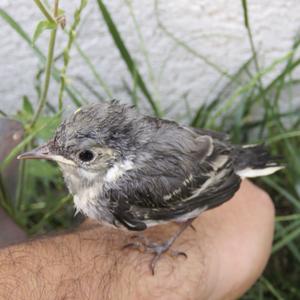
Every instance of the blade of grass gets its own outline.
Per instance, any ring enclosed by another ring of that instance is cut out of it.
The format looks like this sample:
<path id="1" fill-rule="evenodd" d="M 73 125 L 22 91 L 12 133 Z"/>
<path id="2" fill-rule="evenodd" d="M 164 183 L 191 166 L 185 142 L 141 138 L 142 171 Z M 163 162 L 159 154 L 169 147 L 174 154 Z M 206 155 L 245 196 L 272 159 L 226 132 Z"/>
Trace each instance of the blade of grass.
<path id="1" fill-rule="evenodd" d="M 162 62 L 158 71 L 157 80 L 159 83 L 162 79 L 162 77 L 168 63 L 171 62 L 172 56 L 172 55 L 178 47 L 177 43 L 176 45 L 175 43 L 168 52 L 164 58 Z"/>
<path id="2" fill-rule="evenodd" d="M 14 148 L 11 151 L 5 158 L 1 164 L 0 169 L 2 172 L 11 162 L 24 148 L 27 144 L 29 144 L 39 131 L 40 131 L 46 127 L 46 125 L 36 129 L 30 134 L 20 143 Z"/>
<path id="3" fill-rule="evenodd" d="M 300 214 L 290 214 L 292 215 L 279 216 L 278 215 L 275 219 L 276 222 L 284 222 L 288 221 L 299 220 L 300 222 Z"/>
<path id="4" fill-rule="evenodd" d="M 215 103 L 216 105 L 219 100 L 217 99 L 221 99 L 222 95 L 224 92 L 226 90 L 231 86 L 234 81 L 238 81 L 238 77 L 243 73 L 245 69 L 247 69 L 250 63 L 251 63 L 253 59 L 252 57 L 246 61 L 237 71 L 234 75 L 233 73 L 233 80 L 232 80 L 228 83 L 225 86 L 219 94 L 215 97 L 213 101 L 210 102 Z M 201 105 L 196 112 L 194 117 L 191 122 L 191 126 L 198 127 L 199 127 L 199 120 L 201 116 L 203 109 Z M 217 82 L 218 82 L 222 79 L 220 77 Z M 215 88 L 216 84 L 215 85 L 214 83 L 213 88 Z"/>
<path id="5" fill-rule="evenodd" d="M 3 177 L 1 171 L 0 173 L 0 202 L 1 206 L 9 215 L 14 216 L 14 209 L 12 205 L 11 206 L 12 202 L 8 199 L 7 195 L 3 181 Z"/>
<path id="6" fill-rule="evenodd" d="M 100 102 L 104 102 L 105 100 L 104 96 L 101 94 L 96 90 L 94 85 L 87 80 L 81 76 L 76 76 L 74 79 L 78 81 L 80 83 L 92 94 L 96 97 L 96 99 L 100 101 Z"/>
<path id="7" fill-rule="evenodd" d="M 58 103 L 58 110 L 61 111 L 63 106 L 63 93 L 65 89 L 66 81 L 66 74 L 70 60 L 70 51 L 72 47 L 76 37 L 76 30 L 78 26 L 80 21 L 80 17 L 82 12 L 86 6 L 88 2 L 88 0 L 82 0 L 80 1 L 80 5 L 75 11 L 74 16 L 74 20 L 68 33 L 68 41 L 66 46 L 63 51 L 63 58 L 64 64 L 61 71 L 60 77 L 61 79 L 59 92 Z"/>
<path id="8" fill-rule="evenodd" d="M 300 164 L 299 153 L 297 149 L 298 148 L 295 148 L 292 142 L 294 140 L 291 140 L 289 136 L 288 135 L 287 130 L 285 127 L 285 126 L 281 120 L 279 119 L 275 124 L 279 131 L 281 136 L 280 137 L 283 141 L 285 145 L 285 149 L 287 150 L 287 155 L 292 158 L 293 164 L 297 170 L 300 170 Z M 293 135 L 295 134 L 293 131 L 291 135 Z M 285 136 L 289 137 L 289 138 L 284 138 Z"/>
<path id="9" fill-rule="evenodd" d="M 107 84 L 103 79 L 96 69 L 94 65 L 88 55 L 85 53 L 77 42 L 75 42 L 75 46 L 79 54 L 82 58 L 88 67 L 89 67 L 97 82 L 103 89 L 108 96 L 109 98 L 113 99 L 113 94 L 111 90 Z"/>
<path id="10" fill-rule="evenodd" d="M 31 38 L 22 28 L 16 20 L 9 15 L 2 9 L 0 7 L 0 16 L 28 45 L 33 51 L 36 54 L 40 61 L 44 63 L 46 61 L 46 57 L 40 49 L 35 45 L 33 45 Z M 65 88 L 68 94 L 72 100 L 74 104 L 78 107 L 82 105 L 81 101 L 78 98 L 72 87 L 71 88 L 70 86 Z M 59 70 L 54 67 L 53 69 L 52 76 L 58 83 L 60 80 Z"/>
<path id="11" fill-rule="evenodd" d="M 241 0 L 243 9 L 244 20 L 244 24 L 246 28 L 250 44 L 251 50 L 253 56 L 254 66 L 255 64 L 256 73 L 260 73 L 260 68 L 257 56 L 257 52 L 255 46 L 253 38 L 253 36 L 249 20 L 248 11 L 248 1 L 246 0 Z M 263 84 L 261 78 L 259 78 L 258 81 L 258 83 L 261 94 L 263 97 L 266 106 L 265 107 L 265 111 L 268 111 L 268 103 L 266 102 L 267 100 L 265 97 L 264 89 Z"/>
<path id="12" fill-rule="evenodd" d="M 253 77 L 250 81 L 250 82 L 237 89 L 227 101 L 224 102 L 220 108 L 216 110 L 216 112 L 212 115 L 208 124 L 208 126 L 212 126 L 215 122 L 217 118 L 221 116 L 223 113 L 228 111 L 235 103 L 239 96 L 243 94 L 251 89 L 256 85 L 258 80 L 263 76 L 269 73 L 274 70 L 275 67 L 288 59 L 292 53 L 291 51 L 287 53 L 287 54 L 280 58 L 273 61 L 269 66 L 262 70 Z"/>
<path id="13" fill-rule="evenodd" d="M 151 95 L 138 69 L 136 64 L 133 59 L 121 37 L 119 32 L 112 18 L 103 1 L 101 0 L 97 0 L 99 9 L 101 12 L 104 20 L 115 43 L 115 44 L 119 51 L 133 79 L 136 75 L 137 84 L 148 101 L 152 109 L 154 114 L 159 117 L 161 114 L 158 104 L 154 100 Z"/>
<path id="14" fill-rule="evenodd" d="M 30 37 L 12 17 L 5 12 L 6 11 L 0 8 L 0 15 L 4 21 L 14 29 L 27 43 L 34 51 L 38 56 L 40 59 L 44 59 L 45 61 L 45 57 L 40 49 L 33 45 L 32 41 Z"/>
<path id="15" fill-rule="evenodd" d="M 17 187 L 16 194 L 15 206 L 17 210 L 21 210 L 20 209 L 22 202 L 24 189 L 25 173 L 26 169 L 25 162 L 24 160 L 21 160 L 19 164 L 18 173 L 18 183 Z M 26 151 L 27 147 L 26 147 L 22 149 L 22 151 Z"/>
<path id="16" fill-rule="evenodd" d="M 298 59 L 293 62 L 286 65 L 285 69 L 276 76 L 265 88 L 265 93 L 267 93 L 271 91 L 276 85 L 279 81 L 285 78 L 286 74 L 292 72 L 300 63 L 300 59 Z M 289 57 L 286 57 L 289 59 L 291 57 L 295 54 L 295 50 L 293 50 L 288 53 L 290 53 Z"/>
<path id="17" fill-rule="evenodd" d="M 34 1 L 39 8 L 40 10 L 44 15 L 47 19 L 47 20 L 51 22 L 56 23 L 56 18 L 52 16 L 51 12 L 49 12 L 45 5 L 41 2 L 43 1 L 38 0 L 34 0 Z"/>
<path id="18" fill-rule="evenodd" d="M 275 136 L 271 137 L 270 138 L 266 140 L 266 144 L 270 144 L 275 143 L 282 140 L 287 139 L 298 137 L 300 137 L 300 130 L 298 131 L 292 131 L 279 134 Z"/>
<path id="19" fill-rule="evenodd" d="M 287 225 L 283 226 L 281 222 L 280 223 L 276 222 L 276 228 L 275 233 L 274 242 L 276 242 L 280 240 L 287 234 L 292 231 L 293 231 L 300 226 L 300 220 L 295 220 L 293 221 L 289 221 Z M 277 225 L 280 224 L 281 224 L 281 227 Z M 283 230 L 281 229 L 284 228 Z"/>
<path id="20" fill-rule="evenodd" d="M 292 195 L 292 194 L 282 187 L 277 183 L 273 182 L 275 181 L 270 178 L 264 177 L 260 179 L 260 180 L 264 182 L 274 190 L 281 194 L 281 195 L 289 201 L 294 205 L 296 209 L 300 211 L 300 199 L 298 199 Z"/>
<path id="21" fill-rule="evenodd" d="M 287 111 L 289 112 L 275 114 L 274 117 L 275 120 L 269 121 L 271 124 L 271 125 L 277 122 L 278 119 L 291 118 L 291 117 L 300 115 L 300 108 L 297 108 L 292 111 Z M 264 124 L 264 119 L 258 119 L 260 120 L 252 121 L 245 121 L 244 126 L 245 130 L 251 129 L 261 125 L 263 122 Z M 297 128 L 294 126 L 292 126 L 292 128 Z"/>
<path id="22" fill-rule="evenodd" d="M 285 300 L 285 298 L 283 298 L 277 289 L 263 276 L 260 279 L 260 280 L 266 287 L 275 298 L 275 299 L 280 300 Z"/>
<path id="23" fill-rule="evenodd" d="M 0 115 L 4 117 L 7 117 L 7 115 L 4 111 L 0 110 Z"/>
<path id="24" fill-rule="evenodd" d="M 35 138 L 38 133 L 49 126 L 51 126 L 53 121 L 54 122 L 56 122 L 56 118 L 60 118 L 60 114 L 57 114 L 56 117 L 53 118 L 52 122 L 44 123 L 44 124 L 39 127 L 33 129 L 18 145 L 14 147 L 1 163 L 0 166 L 0 172 L 2 172 L 11 162 L 25 147 L 26 146 Z"/>
<path id="25" fill-rule="evenodd" d="M 39 117 L 45 105 L 47 98 L 50 83 L 50 79 L 51 75 L 53 58 L 56 39 L 57 27 L 56 27 L 51 31 L 50 36 L 47 59 L 46 66 L 44 84 L 42 93 L 37 110 L 36 110 L 31 123 L 30 125 L 32 129 L 33 128 Z M 59 6 L 59 0 L 55 0 L 53 12 L 54 18 L 57 18 L 58 14 Z"/>
<path id="26" fill-rule="evenodd" d="M 52 209 L 47 212 L 39 222 L 30 229 L 30 234 L 33 234 L 39 232 L 39 231 L 45 224 L 49 218 L 50 218 L 66 204 L 71 201 L 72 197 L 71 195 L 66 195 L 68 196 L 63 197 Z"/>
<path id="27" fill-rule="evenodd" d="M 297 261 L 299 264 L 300 262 L 300 253 L 296 243 L 295 242 L 291 240 L 286 245 L 286 246 L 291 252 L 293 256 Z M 282 241 L 284 239 L 290 234 L 285 228 L 285 227 L 280 224 L 276 224 L 276 230 L 281 234 L 281 238 L 279 239 L 278 243 Z M 294 222 L 298 227 L 299 229 L 299 222 Z M 296 229 L 296 226 L 295 227 Z"/>
<path id="28" fill-rule="evenodd" d="M 257 53 L 254 42 L 248 14 L 248 1 L 246 0 L 241 0 L 242 2 L 243 11 L 244 15 L 244 22 L 247 32 L 250 45 L 254 60 L 254 64 L 256 72 L 256 73 L 260 73 L 260 68 L 257 56 Z M 259 92 L 259 99 L 263 99 L 264 109 L 264 119 L 266 120 L 266 124 L 268 124 L 269 116 L 270 112 L 274 113 L 275 107 L 270 105 L 268 100 L 266 96 L 265 89 L 261 77 L 259 77 L 257 83 L 258 88 Z M 262 137 L 264 129 L 264 127 L 261 127 L 259 136 Z"/>
<path id="29" fill-rule="evenodd" d="M 297 60 L 294 62 L 294 59 L 297 51 L 300 45 L 300 38 L 298 37 L 297 36 L 292 46 L 292 54 L 287 61 L 286 65 L 283 71 L 278 75 L 283 75 L 274 79 L 276 80 L 272 82 L 275 86 L 276 82 L 278 82 L 281 89 L 280 90 L 280 91 L 284 88 L 285 78 L 289 75 L 291 75 L 291 73 L 296 66 L 297 68 Z M 281 93 L 279 92 L 278 91 L 275 101 L 277 108 L 278 106 L 279 98 Z M 288 87 L 289 88 L 290 88 L 289 84 Z M 296 61 L 296 64 L 293 63 L 295 63 Z"/>
<path id="30" fill-rule="evenodd" d="M 289 244 L 290 243 L 294 240 L 300 236 L 300 227 L 297 228 L 291 232 L 285 235 L 281 240 L 274 244 L 272 250 L 272 254 L 276 253 L 278 251 Z M 299 255 L 299 261 L 300 259 L 300 253 Z"/>
<path id="31" fill-rule="evenodd" d="M 132 85 L 133 87 L 131 91 L 132 102 L 136 108 L 137 106 L 138 108 L 138 101 L 137 90 L 138 86 L 137 77 L 137 70 L 134 70 L 133 83 Z"/>
<path id="32" fill-rule="evenodd" d="M 125 0 L 125 2 L 129 10 L 130 15 L 133 21 L 134 27 L 140 41 L 141 49 L 144 56 L 147 67 L 148 72 L 148 76 L 154 88 L 154 97 L 157 102 L 160 103 L 160 98 L 158 90 L 156 78 L 155 78 L 152 66 L 150 62 L 149 54 L 147 49 L 146 44 L 141 31 L 132 6 L 132 0 Z"/>

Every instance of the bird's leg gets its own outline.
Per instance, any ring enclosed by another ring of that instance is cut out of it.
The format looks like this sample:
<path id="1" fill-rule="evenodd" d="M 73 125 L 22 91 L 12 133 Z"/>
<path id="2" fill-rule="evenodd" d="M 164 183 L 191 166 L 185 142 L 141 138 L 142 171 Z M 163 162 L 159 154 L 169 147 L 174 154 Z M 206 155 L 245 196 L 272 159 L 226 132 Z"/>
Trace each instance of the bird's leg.
<path id="1" fill-rule="evenodd" d="M 155 267 L 162 254 L 170 250 L 170 254 L 175 257 L 180 255 L 186 257 L 187 257 L 186 253 L 178 251 L 172 250 L 170 248 L 176 240 L 184 231 L 187 228 L 191 225 L 194 219 L 195 218 L 192 218 L 180 224 L 180 227 L 176 233 L 168 239 L 162 243 L 157 243 L 149 241 L 148 239 L 143 236 L 134 236 L 134 238 L 138 238 L 140 240 L 128 244 L 123 247 L 123 249 L 126 248 L 143 249 L 148 252 L 150 252 L 154 254 L 154 256 L 150 263 L 150 269 L 153 275 L 154 275 Z"/>
<path id="2" fill-rule="evenodd" d="M 190 226 L 192 229 L 192 230 L 196 232 L 197 231 L 193 224 L 190 224 Z"/>

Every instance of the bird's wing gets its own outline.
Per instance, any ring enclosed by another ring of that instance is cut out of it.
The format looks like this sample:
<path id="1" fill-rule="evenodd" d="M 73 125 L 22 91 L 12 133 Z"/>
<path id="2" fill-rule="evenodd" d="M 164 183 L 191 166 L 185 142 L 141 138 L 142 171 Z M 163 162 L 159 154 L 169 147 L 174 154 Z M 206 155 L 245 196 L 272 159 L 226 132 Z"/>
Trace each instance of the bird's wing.
<path id="1" fill-rule="evenodd" d="M 137 163 L 137 168 L 126 172 L 113 187 L 105 190 L 106 196 L 110 199 L 111 209 L 117 220 L 131 230 L 144 230 L 149 223 L 157 223 L 174 219 L 182 219 L 218 205 L 231 198 L 238 188 L 241 180 L 234 172 L 230 155 L 230 150 L 227 145 L 221 142 L 214 140 L 209 135 L 200 135 L 193 137 L 184 129 L 186 133 L 177 134 L 177 140 L 171 139 L 163 133 L 159 134 L 160 138 L 150 145 L 145 154 L 152 154 L 143 161 Z M 167 133 L 172 135 L 172 131 Z"/>
<path id="2" fill-rule="evenodd" d="M 222 141 L 228 141 L 229 139 L 229 135 L 225 133 L 221 132 L 214 131 L 209 129 L 197 128 L 187 126 L 183 128 L 195 134 L 196 135 L 202 136 L 205 135 L 212 137 L 214 139 L 216 139 Z"/>

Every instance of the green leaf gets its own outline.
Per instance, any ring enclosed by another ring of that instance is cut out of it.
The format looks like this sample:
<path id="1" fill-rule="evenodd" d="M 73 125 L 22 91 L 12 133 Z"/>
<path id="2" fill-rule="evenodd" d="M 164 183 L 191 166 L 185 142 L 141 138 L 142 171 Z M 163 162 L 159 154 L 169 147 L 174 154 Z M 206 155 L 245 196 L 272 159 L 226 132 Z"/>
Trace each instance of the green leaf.
<path id="1" fill-rule="evenodd" d="M 41 139 L 45 141 L 49 140 L 53 135 L 56 129 L 60 123 L 61 121 L 61 117 L 60 115 L 50 116 L 44 116 L 42 115 L 37 122 L 37 127 L 42 127 L 43 129 L 38 132 L 36 136 L 36 137 Z M 47 124 L 47 127 L 44 127 L 45 124 Z"/>
<path id="2" fill-rule="evenodd" d="M 58 17 L 61 16 L 65 15 L 65 11 L 63 9 L 59 8 L 58 11 Z"/>
<path id="3" fill-rule="evenodd" d="M 33 37 L 32 42 L 34 45 L 36 41 L 45 30 L 51 30 L 56 29 L 57 25 L 57 24 L 51 21 L 47 20 L 42 20 L 37 24 Z"/>
<path id="4" fill-rule="evenodd" d="M 34 110 L 30 101 L 28 97 L 27 96 L 23 96 L 23 107 L 22 105 L 23 111 L 27 114 L 31 116 L 32 114 L 33 116 Z"/>
<path id="5" fill-rule="evenodd" d="M 60 176 L 60 172 L 58 167 L 57 166 L 52 164 L 47 161 L 37 160 L 33 160 L 28 163 L 27 170 L 27 176 L 34 176 L 38 178 L 42 178 L 40 177 L 42 176 L 44 180 L 49 181 L 58 176 Z"/>
<path id="6" fill-rule="evenodd" d="M 29 99 L 25 94 L 22 99 L 22 109 L 18 110 L 16 116 L 15 116 L 17 120 L 18 120 L 24 124 L 30 122 L 34 113 L 34 110 L 32 105 Z"/>

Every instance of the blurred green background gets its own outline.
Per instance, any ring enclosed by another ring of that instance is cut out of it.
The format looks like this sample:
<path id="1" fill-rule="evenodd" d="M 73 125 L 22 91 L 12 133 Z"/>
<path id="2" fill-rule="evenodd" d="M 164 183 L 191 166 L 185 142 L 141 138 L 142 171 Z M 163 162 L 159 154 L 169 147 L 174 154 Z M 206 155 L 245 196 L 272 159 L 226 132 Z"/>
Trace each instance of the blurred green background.
<path id="1" fill-rule="evenodd" d="M 272 256 L 264 274 L 252 289 L 242 299 L 300 299 L 300 111 L 300 102 L 295 100 L 296 92 L 300 82 L 298 66 L 300 62 L 299 53 L 300 39 L 296 34 L 289 50 L 262 67 L 259 60 L 259 53 L 255 41 L 255 35 L 252 31 L 251 14 L 246 0 L 239 1 L 241 12 L 243 31 L 247 38 L 251 54 L 236 71 L 230 72 L 200 53 L 165 26 L 164 21 L 160 18 L 159 1 L 151 1 L 152 8 L 150 16 L 156 23 L 162 35 L 170 39 L 175 47 L 179 47 L 196 61 L 200 60 L 211 67 L 217 74 L 210 93 L 197 106 L 189 101 L 189 90 L 176 100 L 172 94 L 168 101 L 164 101 L 155 85 L 159 80 L 153 71 L 150 53 L 142 28 L 137 20 L 135 11 L 130 0 L 124 0 L 124 5 L 119 8 L 128 11 L 134 32 L 138 38 L 143 59 L 136 60 L 135 55 L 126 45 L 122 30 L 102 0 L 92 1 L 99 16 L 107 27 L 107 34 L 113 42 L 113 47 L 119 51 L 118 63 L 122 63 L 127 69 L 127 79 L 121 86 L 122 92 L 129 101 L 142 111 L 161 117 L 166 117 L 198 127 L 204 127 L 229 132 L 234 143 L 251 143 L 264 142 L 273 154 L 283 156 L 287 169 L 270 177 L 257 179 L 256 182 L 270 193 L 275 203 L 277 213 L 275 237 Z M 95 83 L 91 84 L 85 80 L 85 75 L 81 74 L 78 83 L 99 101 L 109 100 L 117 93 L 102 74 L 101 61 L 96 63 L 87 53 L 77 38 L 85 19 L 89 18 L 88 0 L 77 1 L 72 11 L 65 12 L 61 7 L 64 0 L 46 1 L 34 0 L 36 10 L 40 12 L 41 20 L 37 19 L 34 32 L 26 32 L 17 18 L 0 7 L 0 17 L 10 29 L 11 35 L 17 36 L 20 42 L 32 50 L 32 55 L 39 60 L 32 82 L 35 92 L 34 96 L 25 95 L 17 100 L 17 112 L 12 114 L 1 99 L 0 114 L 20 122 L 25 130 L 23 140 L 1 161 L 0 194 L 0 205 L 28 234 L 32 235 L 62 228 L 68 228 L 74 224 L 74 211 L 71 198 L 67 193 L 61 174 L 56 165 L 45 161 L 21 162 L 18 167 L 18 183 L 15 193 L 8 193 L 5 181 L 5 173 L 19 153 L 38 145 L 50 138 L 66 111 L 73 107 L 79 107 L 89 101 L 84 94 L 68 76 L 68 72 L 72 65 L 72 51 L 76 51 Z M 37 45 L 40 38 L 45 39 L 48 46 L 44 49 Z M 56 41 L 59 32 L 63 48 L 58 50 Z M 198 99 L 203 97 L 200 84 Z M 49 97 L 49 86 L 51 86 L 51 97 Z M 73 16 L 66 20 L 66 15 Z M 143 67 L 147 72 L 140 72 Z"/>

